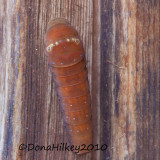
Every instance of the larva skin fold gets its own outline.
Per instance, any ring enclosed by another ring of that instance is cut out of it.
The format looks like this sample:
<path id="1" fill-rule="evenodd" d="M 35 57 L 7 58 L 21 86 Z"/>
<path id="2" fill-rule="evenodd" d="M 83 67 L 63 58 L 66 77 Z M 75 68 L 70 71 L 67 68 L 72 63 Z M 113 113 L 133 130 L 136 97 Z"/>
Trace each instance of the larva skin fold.
<path id="1" fill-rule="evenodd" d="M 60 102 L 61 109 L 63 117 L 64 125 L 67 133 L 67 137 L 70 145 L 73 145 L 78 147 L 84 144 L 87 146 L 92 143 L 92 134 L 91 119 L 90 102 L 90 98 L 88 81 L 86 65 L 85 58 L 85 54 L 82 43 L 79 37 L 77 31 L 64 19 L 61 18 L 50 21 L 48 24 L 47 31 L 45 35 L 45 53 L 47 57 L 49 65 L 51 69 L 56 87 L 57 92 Z M 82 154 L 88 152 L 88 150 L 82 150 L 76 154 Z M 75 153 L 78 151 L 74 149 Z"/>

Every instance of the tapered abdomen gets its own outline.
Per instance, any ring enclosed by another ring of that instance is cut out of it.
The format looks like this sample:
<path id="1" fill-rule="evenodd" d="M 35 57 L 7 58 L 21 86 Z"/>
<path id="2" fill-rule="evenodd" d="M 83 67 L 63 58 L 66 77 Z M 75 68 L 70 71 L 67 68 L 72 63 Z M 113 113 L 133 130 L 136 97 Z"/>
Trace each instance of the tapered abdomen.
<path id="1" fill-rule="evenodd" d="M 56 19 L 50 22 L 49 22 L 47 30 L 45 37 L 45 44 L 46 46 L 45 53 L 48 59 L 49 64 L 53 73 L 53 76 L 57 91 L 58 96 L 60 100 L 60 104 L 63 117 L 64 123 L 67 133 L 68 140 L 71 145 L 78 146 L 83 144 L 88 145 L 92 143 L 92 134 L 91 121 L 90 98 L 88 81 L 87 72 L 85 59 L 85 55 L 82 43 L 79 38 L 77 31 L 72 27 L 68 23 L 65 19 Z M 88 151 L 82 151 L 78 153 L 80 154 L 84 153 Z"/>

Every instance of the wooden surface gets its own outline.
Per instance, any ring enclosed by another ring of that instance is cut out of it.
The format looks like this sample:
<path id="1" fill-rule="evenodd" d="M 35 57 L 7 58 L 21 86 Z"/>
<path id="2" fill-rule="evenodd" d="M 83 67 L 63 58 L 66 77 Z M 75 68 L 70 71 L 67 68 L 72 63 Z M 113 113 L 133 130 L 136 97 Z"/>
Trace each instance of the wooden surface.
<path id="1" fill-rule="evenodd" d="M 5 160 L 49 160 L 53 159 L 62 160 L 111 160 L 160 160 L 160 51 L 160 4 L 159 0 L 115 0 L 111 1 L 107 0 L 39 0 L 29 1 L 20 0 L 0 0 L 0 73 L 0 159 Z M 19 150 L 19 144 L 51 145 L 66 142 L 66 136 L 63 127 L 62 117 L 59 106 L 51 74 L 45 57 L 43 52 L 44 48 L 44 36 L 48 21 L 57 17 L 63 17 L 69 20 L 73 26 L 77 29 L 83 41 L 86 54 L 88 73 L 92 102 L 93 144 L 107 144 L 109 148 L 105 151 L 96 151 L 85 155 L 77 156 L 71 152 L 59 151 L 23 151 Z"/>

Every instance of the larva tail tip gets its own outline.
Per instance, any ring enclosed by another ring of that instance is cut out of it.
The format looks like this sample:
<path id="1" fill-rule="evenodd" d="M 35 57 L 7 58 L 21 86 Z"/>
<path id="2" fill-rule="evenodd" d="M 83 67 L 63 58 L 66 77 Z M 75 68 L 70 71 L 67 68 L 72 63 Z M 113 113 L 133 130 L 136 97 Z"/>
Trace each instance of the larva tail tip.
<path id="1" fill-rule="evenodd" d="M 56 24 L 60 23 L 69 24 L 69 22 L 64 18 L 57 18 L 55 19 L 54 19 L 48 22 L 47 29 L 48 30 L 53 26 Z"/>

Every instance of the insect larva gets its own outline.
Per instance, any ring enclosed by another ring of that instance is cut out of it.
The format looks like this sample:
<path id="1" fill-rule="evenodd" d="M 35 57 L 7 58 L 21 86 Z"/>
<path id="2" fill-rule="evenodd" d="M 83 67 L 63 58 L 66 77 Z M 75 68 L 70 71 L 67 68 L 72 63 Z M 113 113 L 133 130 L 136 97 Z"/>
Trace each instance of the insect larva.
<path id="1" fill-rule="evenodd" d="M 57 92 L 60 102 L 64 123 L 66 130 L 68 139 L 71 145 L 78 146 L 83 144 L 87 145 L 91 144 L 92 140 L 91 118 L 90 107 L 90 101 L 89 88 L 87 76 L 85 57 L 85 53 L 83 47 L 82 42 L 81 42 L 77 32 L 65 19 L 59 18 L 61 19 L 56 19 L 49 22 L 47 30 L 45 37 L 45 53 L 48 59 L 49 66 L 50 66 L 57 89 Z M 87 152 L 87 149 L 78 153 L 81 154 Z"/>

